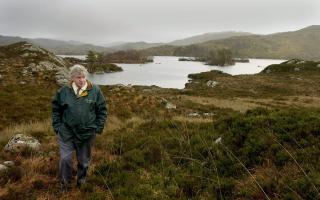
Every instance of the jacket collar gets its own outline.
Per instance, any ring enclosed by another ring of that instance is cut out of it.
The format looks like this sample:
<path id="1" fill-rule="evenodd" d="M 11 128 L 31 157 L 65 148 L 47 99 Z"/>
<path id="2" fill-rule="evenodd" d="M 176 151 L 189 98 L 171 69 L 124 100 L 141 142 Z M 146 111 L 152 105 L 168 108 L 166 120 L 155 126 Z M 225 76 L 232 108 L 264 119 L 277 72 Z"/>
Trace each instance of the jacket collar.
<path id="1" fill-rule="evenodd" d="M 86 79 L 87 83 L 87 87 L 86 90 L 91 90 L 93 87 L 93 85 L 91 81 L 87 80 Z M 72 86 L 73 81 L 72 80 L 68 83 L 68 87 L 72 89 L 73 89 Z"/>

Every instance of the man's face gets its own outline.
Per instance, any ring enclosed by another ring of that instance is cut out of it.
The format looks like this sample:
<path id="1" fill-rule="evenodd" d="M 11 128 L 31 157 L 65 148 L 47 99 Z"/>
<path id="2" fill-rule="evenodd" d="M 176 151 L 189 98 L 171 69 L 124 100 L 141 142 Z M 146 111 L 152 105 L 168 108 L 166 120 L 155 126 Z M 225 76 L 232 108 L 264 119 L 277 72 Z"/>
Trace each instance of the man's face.
<path id="1" fill-rule="evenodd" d="M 73 76 L 72 80 L 74 81 L 78 88 L 79 86 L 80 88 L 84 86 L 86 82 L 86 78 L 84 74 L 80 74 Z"/>

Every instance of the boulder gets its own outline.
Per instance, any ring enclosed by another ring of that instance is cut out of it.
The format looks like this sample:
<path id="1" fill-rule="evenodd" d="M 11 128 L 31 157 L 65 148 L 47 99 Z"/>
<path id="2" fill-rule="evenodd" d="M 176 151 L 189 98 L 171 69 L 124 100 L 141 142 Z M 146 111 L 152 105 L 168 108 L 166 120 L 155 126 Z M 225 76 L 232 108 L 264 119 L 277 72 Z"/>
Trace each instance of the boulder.
<path id="1" fill-rule="evenodd" d="M 66 84 L 68 84 L 70 78 L 69 75 L 69 70 L 66 68 L 61 67 L 61 69 L 60 67 L 56 73 L 55 78 L 56 76 L 56 81 L 58 85 L 62 86 Z"/>
<path id="2" fill-rule="evenodd" d="M 218 144 L 222 142 L 222 138 L 220 137 L 216 139 L 215 142 L 217 144 Z"/>
<path id="3" fill-rule="evenodd" d="M 173 104 L 169 102 L 166 104 L 166 108 L 170 110 L 171 109 L 176 109 L 176 105 Z"/>
<path id="4" fill-rule="evenodd" d="M 161 104 L 165 105 L 166 109 L 170 109 L 168 110 L 172 109 L 176 109 L 176 105 L 175 105 L 171 103 L 167 100 L 164 98 L 163 97 L 160 101 Z"/>
<path id="5" fill-rule="evenodd" d="M 200 114 L 196 112 L 192 113 L 190 113 L 189 112 L 188 117 L 200 117 Z"/>
<path id="6" fill-rule="evenodd" d="M 4 148 L 7 151 L 15 152 L 19 152 L 25 149 L 25 148 L 29 148 L 33 150 L 39 150 L 40 146 L 40 144 L 38 140 L 32 137 L 21 134 L 17 134 L 11 138 Z"/>
<path id="7" fill-rule="evenodd" d="M 2 165 L 8 166 L 6 167 L 11 167 L 15 165 L 16 164 L 12 161 L 6 161 L 2 163 L 4 164 Z"/>
<path id="8" fill-rule="evenodd" d="M 210 81 L 207 81 L 206 85 L 209 87 L 214 87 L 219 83 L 217 82 L 212 80 L 208 80 Z"/>
<path id="9" fill-rule="evenodd" d="M 8 168 L 8 167 L 2 164 L 0 164 L 0 173 L 7 170 Z"/>

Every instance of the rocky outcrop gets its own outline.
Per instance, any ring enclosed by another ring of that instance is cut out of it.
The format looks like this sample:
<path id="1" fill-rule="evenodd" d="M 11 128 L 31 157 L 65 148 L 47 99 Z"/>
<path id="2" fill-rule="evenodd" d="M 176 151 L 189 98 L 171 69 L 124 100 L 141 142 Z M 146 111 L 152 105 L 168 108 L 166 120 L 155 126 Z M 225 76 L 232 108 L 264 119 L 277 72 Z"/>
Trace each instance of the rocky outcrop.
<path id="1" fill-rule="evenodd" d="M 262 74 L 282 74 L 286 73 L 289 74 L 293 74 L 318 73 L 319 71 L 319 66 L 320 66 L 319 62 L 312 61 L 308 61 L 297 59 L 293 59 L 286 61 L 279 64 L 273 64 L 268 66 L 263 70 L 259 73 Z"/>
<path id="2" fill-rule="evenodd" d="M 39 150 L 40 146 L 40 144 L 38 140 L 32 137 L 21 134 L 16 134 L 18 135 L 14 135 L 5 146 L 4 148 L 6 151 L 15 152 L 20 152 L 26 149 L 27 148 L 29 148 L 36 151 Z"/>
<path id="3" fill-rule="evenodd" d="M 68 82 L 69 76 L 68 68 L 71 64 L 61 58 L 46 50 L 38 47 L 26 42 L 20 42 L 11 45 L 0 47 L 0 65 L 4 67 L 3 71 L 4 72 L 0 73 L 2 77 L 0 81 L 5 81 L 14 80 L 19 83 L 20 82 L 25 82 L 29 83 L 33 80 L 38 83 L 42 80 L 45 81 L 51 80 L 55 82 L 60 85 L 66 84 Z"/>

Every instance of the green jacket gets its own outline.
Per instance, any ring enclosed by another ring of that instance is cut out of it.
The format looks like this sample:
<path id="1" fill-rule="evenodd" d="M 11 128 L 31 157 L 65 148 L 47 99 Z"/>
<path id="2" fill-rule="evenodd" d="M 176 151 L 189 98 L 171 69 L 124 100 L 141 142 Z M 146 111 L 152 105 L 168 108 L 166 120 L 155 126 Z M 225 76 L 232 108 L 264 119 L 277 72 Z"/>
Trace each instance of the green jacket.
<path id="1" fill-rule="evenodd" d="M 80 98 L 75 94 L 71 83 L 60 88 L 57 92 L 52 101 L 52 125 L 55 133 L 60 135 L 64 141 L 71 139 L 78 141 L 83 141 L 90 138 L 93 134 L 101 134 L 103 130 L 105 122 L 107 118 L 107 110 L 105 98 L 101 90 L 98 86 L 93 84 L 89 81 L 87 81 L 88 85 L 86 90 L 81 93 Z"/>

